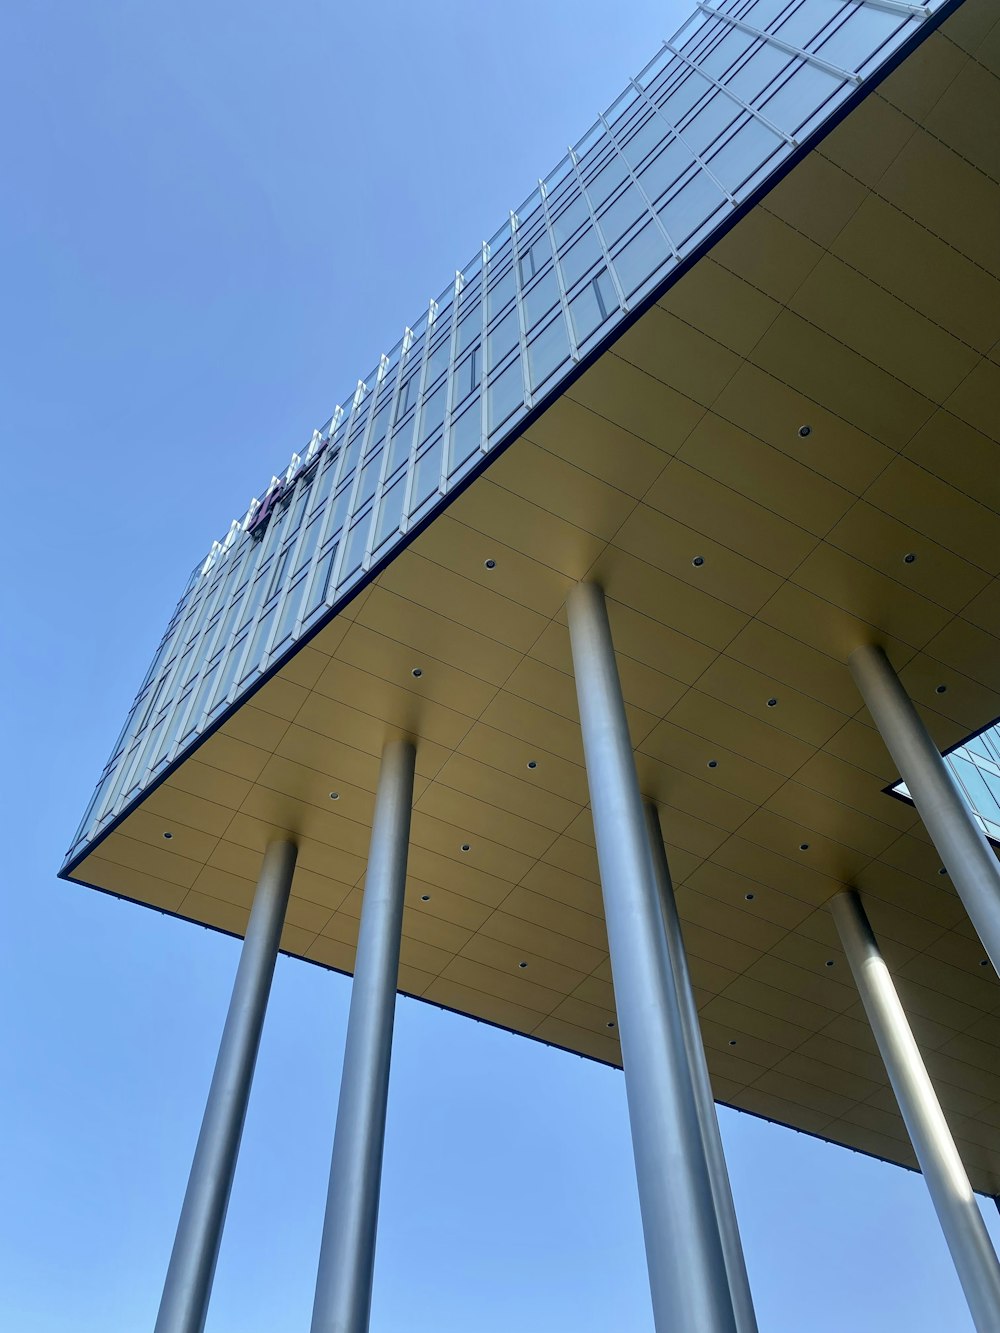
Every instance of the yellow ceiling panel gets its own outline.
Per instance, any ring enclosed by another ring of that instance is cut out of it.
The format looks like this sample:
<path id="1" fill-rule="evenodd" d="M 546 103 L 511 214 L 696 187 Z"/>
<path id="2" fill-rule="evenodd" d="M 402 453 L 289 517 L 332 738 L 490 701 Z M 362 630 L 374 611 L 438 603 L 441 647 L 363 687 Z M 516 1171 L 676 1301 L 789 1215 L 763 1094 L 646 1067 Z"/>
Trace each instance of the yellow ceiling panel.
<path id="1" fill-rule="evenodd" d="M 776 448 L 712 412 L 700 423 L 678 454 L 683 461 L 724 483 L 762 508 L 778 514 L 817 537 L 824 536 L 851 505 L 855 495 L 812 468 L 809 449 L 804 447 L 796 459 L 789 451 Z"/>
<path id="2" fill-rule="evenodd" d="M 563 603 L 574 580 L 516 549 L 486 536 L 476 528 L 443 514 L 438 521 L 426 528 L 413 547 L 421 556 L 476 584 L 490 596 L 499 595 L 546 616 L 552 615 Z M 487 558 L 495 562 L 494 568 L 487 568 Z"/>
<path id="3" fill-rule="evenodd" d="M 672 520 L 741 555 L 776 574 L 789 575 L 815 544 L 814 538 L 802 527 L 743 496 L 730 486 L 687 462 L 677 459 L 666 468 L 651 488 L 645 503 Z M 705 418 L 704 433 L 710 436 L 721 419 L 713 414 Z M 686 553 L 689 559 L 705 552 L 693 543 Z M 717 431 L 721 434 L 729 428 L 723 421 Z M 691 460 L 696 463 L 698 455 L 696 450 Z"/>
<path id="4" fill-rule="evenodd" d="M 703 738 L 665 719 L 657 725 L 639 747 L 641 753 L 652 757 L 674 769 L 680 770 L 691 776 L 711 781 L 712 785 L 756 804 L 778 788 L 783 780 L 781 775 L 748 759 L 737 751 L 713 746 Z M 708 768 L 714 762 L 715 768 Z"/>
<path id="5" fill-rule="evenodd" d="M 830 246 L 864 199 L 866 192 L 863 184 L 819 154 L 811 152 L 794 172 L 789 174 L 768 193 L 765 208 L 826 249 Z"/>
<path id="6" fill-rule="evenodd" d="M 779 311 L 779 303 L 733 271 L 708 258 L 687 272 L 658 303 L 663 309 L 727 348 L 741 355 L 747 354 Z"/>
<path id="7" fill-rule="evenodd" d="M 788 303 L 790 309 L 824 333 L 884 370 L 920 395 L 920 400 L 908 406 L 907 421 L 913 420 L 910 412 L 916 413 L 919 425 L 929 413 L 926 397 L 940 401 L 957 387 L 978 361 L 978 353 L 873 281 L 834 256 L 827 253 Z"/>
<path id="8" fill-rule="evenodd" d="M 861 493 L 892 459 L 894 451 L 838 413 L 837 408 L 828 408 L 803 388 L 787 381 L 788 368 L 778 358 L 774 373 L 745 361 L 713 405 L 713 412 L 768 443 L 854 494 Z M 805 438 L 798 433 L 806 425 L 811 433 Z"/>
<path id="9" fill-rule="evenodd" d="M 915 132 L 879 182 L 878 194 L 890 203 L 918 220 L 930 231 L 994 275 L 1000 275 L 1000 228 L 997 224 L 996 184 L 921 127 Z M 962 199 L 962 208 L 955 208 L 955 199 Z"/>
<path id="10" fill-rule="evenodd" d="M 930 539 L 928 527 L 916 529 L 893 518 L 881 508 L 862 500 L 857 502 L 826 538 L 830 544 L 887 575 L 903 587 L 918 592 L 927 599 L 956 613 L 988 584 L 991 575 L 985 570 L 959 557 Z M 960 497 L 950 488 L 922 473 L 934 487 Z M 905 460 L 899 460 L 904 468 L 913 467 Z M 915 557 L 907 563 L 906 556 Z"/>
<path id="11" fill-rule="evenodd" d="M 780 583 L 778 575 L 726 547 L 704 539 L 700 534 L 647 505 L 635 507 L 614 538 L 615 548 L 646 562 L 658 569 L 749 614 L 753 614 L 768 598 Z"/>
<path id="12" fill-rule="evenodd" d="M 742 219 L 739 226 L 731 230 L 717 242 L 710 252 L 712 260 L 751 284 L 780 303 L 786 302 L 822 256 L 824 249 L 795 228 L 765 209 L 754 209 Z"/>
<path id="13" fill-rule="evenodd" d="M 643 496 L 666 462 L 665 449 L 652 444 L 569 396 L 564 396 L 528 428 L 525 438 L 555 456 L 568 462 L 589 476 L 611 484 L 618 490 L 636 499 Z"/>
<path id="14" fill-rule="evenodd" d="M 786 310 L 774 323 L 751 354 L 753 364 L 782 380 L 793 383 L 821 406 L 895 450 L 902 448 L 933 411 L 933 402 L 801 316 Z"/>
<path id="15" fill-rule="evenodd" d="M 617 341 L 614 354 L 659 381 L 706 406 L 711 404 L 740 363 L 737 355 L 719 342 L 672 315 L 661 306 L 653 306 L 642 320 L 631 326 Z M 645 382 L 637 381 L 635 387 L 640 394 L 645 388 Z M 671 348 L 669 358 L 662 355 L 665 344 Z"/>
<path id="16" fill-rule="evenodd" d="M 530 558 L 573 580 L 581 579 L 603 546 L 603 539 L 585 530 L 577 524 L 548 513 L 545 509 L 492 481 L 492 473 L 459 496 L 454 506 L 453 515 L 465 525 L 482 533 L 485 539 L 498 539 L 504 544 L 514 547 Z M 524 650 L 527 646 L 524 635 L 536 635 L 541 627 L 535 618 L 520 617 L 506 636 L 494 635 Z M 473 625 L 488 632 L 489 619 L 481 611 Z M 437 608 L 449 614 L 455 614 L 437 599 Z M 467 591 L 462 589 L 460 604 L 464 611 Z M 449 598 L 459 595 L 448 588 Z M 476 584 L 476 591 L 481 593 L 481 585 Z M 492 598 L 485 598 L 488 606 Z"/>
<path id="17" fill-rule="evenodd" d="M 452 617 L 434 612 L 379 585 L 375 587 L 357 623 L 407 646 L 419 656 L 425 654 L 436 660 L 462 664 L 463 669 L 480 679 L 495 685 L 501 685 L 520 658 L 520 653 L 488 634 L 474 630 Z"/>
<path id="18" fill-rule="evenodd" d="M 1000 1193 L 1000 988 L 916 812 L 883 792 L 898 776 L 847 672 L 847 655 L 862 642 L 882 642 L 938 743 L 948 745 L 1000 713 L 1000 443 L 996 403 L 1000 388 L 1000 189 L 984 175 L 1000 152 L 985 122 L 961 109 L 995 96 L 950 39 L 952 28 L 971 41 L 966 5 L 882 90 L 907 111 L 871 97 L 697 264 L 330 623 L 108 836 L 76 873 L 94 885 L 233 933 L 241 933 L 267 839 L 295 835 L 300 850 L 282 948 L 328 967 L 352 970 L 379 759 L 387 738 L 409 734 L 418 746 L 399 986 L 413 995 L 616 1064 L 620 1048 L 565 609 L 572 582 L 589 576 L 605 585 L 642 793 L 656 802 L 674 878 L 715 1089 L 738 1106 L 906 1163 L 913 1158 L 826 907 L 845 883 L 859 887 L 978 1187 Z M 924 115 L 967 161 L 918 125 Z"/>
<path id="19" fill-rule="evenodd" d="M 974 349 L 985 353 L 1000 335 L 1000 283 L 956 250 L 941 246 L 934 236 L 910 217 L 874 195 L 868 197 L 838 237 L 832 249 L 839 258 Z"/>
<path id="20" fill-rule="evenodd" d="M 819 147 L 820 154 L 857 180 L 870 187 L 875 187 L 886 169 L 913 133 L 914 127 L 911 119 L 879 95 L 879 90 L 869 96 L 855 114 L 843 120 Z M 868 195 L 842 227 L 830 247 L 836 252 L 841 240 L 872 196 Z"/>

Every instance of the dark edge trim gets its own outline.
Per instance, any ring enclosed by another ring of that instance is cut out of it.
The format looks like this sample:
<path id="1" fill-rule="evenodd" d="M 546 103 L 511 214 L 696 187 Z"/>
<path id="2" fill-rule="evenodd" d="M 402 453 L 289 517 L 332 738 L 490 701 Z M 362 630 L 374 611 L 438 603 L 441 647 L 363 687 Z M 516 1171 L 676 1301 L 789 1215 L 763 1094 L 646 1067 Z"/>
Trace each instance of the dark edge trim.
<path id="1" fill-rule="evenodd" d="M 397 988 L 397 995 L 497 1030 L 519 1039 L 533 1042 L 620 1073 L 621 1065 L 573 1049 L 448 1005 Z M 866 1157 L 884 1164 L 919 1175 L 920 1169 L 861 1148 L 857 1148 L 820 1134 L 716 1098 L 716 1104 L 738 1113 Z M 230 938 L 242 944 L 244 938 L 233 932 L 188 918 L 177 912 L 155 906 L 108 889 L 78 881 L 71 881 L 132 906 L 155 911 L 162 915 Z M 353 974 L 336 967 L 280 948 L 278 952 L 287 958 L 350 979 Z M 992 1195 L 984 1190 L 973 1190 L 985 1199 L 993 1199 L 1000 1213 L 1000 1195 Z"/>
<path id="2" fill-rule="evenodd" d="M 152 794 L 158 787 L 226 723 L 254 694 L 272 679 L 299 649 L 310 642 L 440 515 L 511 446 L 525 435 L 538 418 L 560 397 L 745 216 L 752 210 L 962 4 L 965 0 L 949 0 L 913 34 L 801 144 L 681 262 L 646 297 L 559 382 L 558 389 L 542 397 L 520 422 L 516 433 L 496 445 L 453 489 L 379 560 L 372 563 L 364 578 L 304 635 L 180 755 L 159 774 L 91 843 L 63 864 L 56 877 L 71 881 L 74 870 Z"/>

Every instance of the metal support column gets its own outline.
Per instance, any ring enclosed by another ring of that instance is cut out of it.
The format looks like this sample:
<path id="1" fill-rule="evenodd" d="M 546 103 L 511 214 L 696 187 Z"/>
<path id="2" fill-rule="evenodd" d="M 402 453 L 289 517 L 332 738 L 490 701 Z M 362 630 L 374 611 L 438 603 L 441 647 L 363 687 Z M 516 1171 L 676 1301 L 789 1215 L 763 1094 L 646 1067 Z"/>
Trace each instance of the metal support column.
<path id="1" fill-rule="evenodd" d="M 292 841 L 273 841 L 265 851 L 210 1090 L 179 1221 L 154 1333 L 202 1333 L 205 1321 L 237 1159 L 267 1003 L 298 850 Z"/>
<path id="2" fill-rule="evenodd" d="M 668 955 L 661 908 L 652 873 L 650 849 L 603 592 L 594 584 L 576 585 L 567 604 L 574 667 L 609 944 L 655 1327 L 658 1333 L 738 1333 L 677 998 Z"/>
<path id="3" fill-rule="evenodd" d="M 701 1129 L 702 1142 L 709 1174 L 719 1232 L 724 1252 L 731 1297 L 739 1333 L 757 1333 L 757 1323 L 702 1038 L 698 1013 L 692 989 L 681 927 L 657 808 L 648 802 L 645 809 L 653 874 L 661 905 L 668 953 L 672 969 L 685 1045 Z"/>
<path id="4" fill-rule="evenodd" d="M 404 895 L 416 749 L 409 741 L 388 741 L 382 755 L 366 876 L 335 1135 L 311 1329 L 313 1333 L 366 1333 L 369 1322 Z"/>
<path id="5" fill-rule="evenodd" d="M 907 787 L 926 828 L 995 969 L 1000 973 L 1000 865 L 946 764 L 881 647 L 868 644 L 853 650 L 847 662 L 873 719 Z"/>
<path id="6" fill-rule="evenodd" d="M 1000 1267 L 966 1173 L 863 906 L 857 892 L 849 889 L 835 895 L 831 909 L 847 958 L 960 1279 L 978 1333 L 1000 1333 Z"/>

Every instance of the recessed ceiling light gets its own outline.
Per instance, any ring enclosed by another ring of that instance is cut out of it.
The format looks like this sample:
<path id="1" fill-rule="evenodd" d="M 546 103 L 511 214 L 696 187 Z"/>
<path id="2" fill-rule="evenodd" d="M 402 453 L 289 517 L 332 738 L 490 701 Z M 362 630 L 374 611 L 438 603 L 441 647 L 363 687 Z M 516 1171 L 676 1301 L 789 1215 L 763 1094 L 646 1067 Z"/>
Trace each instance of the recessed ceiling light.
<path id="1" fill-rule="evenodd" d="M 942 683 L 936 686 L 936 694 L 942 695 L 947 692 L 947 685 Z"/>
<path id="2" fill-rule="evenodd" d="M 614 1021 L 609 1020 L 606 1025 L 609 1029 L 613 1029 L 616 1025 Z"/>
<path id="3" fill-rule="evenodd" d="M 745 901 L 753 901 L 755 898 L 755 894 L 752 892 L 747 892 L 745 895 Z"/>
<path id="4" fill-rule="evenodd" d="M 916 558 L 916 554 L 912 552 L 907 552 L 903 558 L 903 562 L 907 564 L 911 564 L 915 562 Z"/>
<path id="5" fill-rule="evenodd" d="M 423 673 L 422 668 L 418 667 L 414 667 L 411 673 L 414 678 L 420 678 Z"/>
<path id="6" fill-rule="evenodd" d="M 162 835 L 164 839 L 169 840 L 173 838 L 173 833 L 169 831 L 164 831 Z"/>
<path id="7" fill-rule="evenodd" d="M 711 769 L 715 769 L 718 765 L 718 760 L 712 759 L 708 761 L 707 766 Z"/>
<path id="8" fill-rule="evenodd" d="M 980 967 L 989 967 L 989 959 L 985 958 L 980 961 Z"/>
<path id="9" fill-rule="evenodd" d="M 466 843 L 462 843 L 460 850 L 463 852 L 470 852 L 471 848 L 470 844 Z"/>
<path id="10" fill-rule="evenodd" d="M 339 792 L 335 791 L 331 791 L 328 798 L 335 801 L 339 799 Z"/>
<path id="11" fill-rule="evenodd" d="M 430 894 L 424 894 L 420 896 L 422 902 L 426 902 L 430 900 Z"/>
<path id="12" fill-rule="evenodd" d="M 528 965 L 526 961 L 521 960 L 518 965 L 520 969 L 526 969 Z"/>
<path id="13" fill-rule="evenodd" d="M 488 570 L 492 570 L 496 567 L 496 563 L 495 559 L 489 558 L 484 561 L 484 567 Z"/>
<path id="14" fill-rule="evenodd" d="M 737 1044 L 737 1040 L 735 1039 L 729 1039 L 729 1045 L 734 1048 Z"/>
<path id="15" fill-rule="evenodd" d="M 700 567 L 704 565 L 705 561 L 704 557 L 699 555 L 692 559 L 692 565 L 696 567 Z"/>
<path id="16" fill-rule="evenodd" d="M 834 960 L 830 959 L 826 960 L 826 966 L 831 969 L 834 965 Z"/>
<path id="17" fill-rule="evenodd" d="M 947 871 L 945 866 L 941 866 L 938 871 L 939 876 L 946 876 L 948 872 Z"/>
<path id="18" fill-rule="evenodd" d="M 809 844 L 804 842 L 799 845 L 799 851 L 805 851 L 809 850 Z"/>
<path id="19" fill-rule="evenodd" d="M 807 437 L 811 434 L 812 430 L 811 426 L 807 424 L 803 424 L 798 429 L 798 435 L 803 438 Z"/>
<path id="20" fill-rule="evenodd" d="M 772 697 L 767 700 L 767 706 L 770 708 L 777 706 L 778 701 L 776 697 Z"/>
<path id="21" fill-rule="evenodd" d="M 538 765 L 536 760 L 528 760 L 527 765 L 528 769 L 532 770 L 536 769 Z"/>

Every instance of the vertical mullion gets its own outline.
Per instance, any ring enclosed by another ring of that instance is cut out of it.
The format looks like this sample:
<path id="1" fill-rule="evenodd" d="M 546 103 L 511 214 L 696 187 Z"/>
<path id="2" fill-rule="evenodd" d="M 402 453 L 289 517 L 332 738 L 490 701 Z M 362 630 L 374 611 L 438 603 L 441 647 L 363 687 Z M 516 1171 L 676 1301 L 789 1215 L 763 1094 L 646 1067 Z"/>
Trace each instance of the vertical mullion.
<path id="1" fill-rule="evenodd" d="M 548 208 L 545 185 L 543 180 L 539 179 L 538 183 L 544 224 L 552 252 L 554 269 L 559 291 L 560 306 L 567 329 L 571 356 L 574 363 L 579 361 L 579 350 L 569 311 L 569 307 L 559 257 Z"/>
<path id="2" fill-rule="evenodd" d="M 428 307 L 424 338 L 424 343 L 415 402 L 409 460 L 406 476 L 401 531 L 405 533 L 409 527 L 414 478 L 420 444 L 420 429 L 424 404 L 424 399 L 432 333 L 438 309 L 437 303 L 431 298 Z"/>
<path id="3" fill-rule="evenodd" d="M 510 211 L 511 245 L 516 306 L 518 323 L 523 392 L 525 405 L 530 409 L 533 404 L 533 393 L 530 382 L 528 366 L 526 325 L 524 312 L 519 249 L 517 235 L 519 224 L 516 212 Z"/>
<path id="4" fill-rule="evenodd" d="M 373 498 L 372 511 L 362 564 L 363 571 L 368 569 L 373 551 L 377 523 L 383 500 L 383 489 L 386 478 L 396 412 L 407 350 L 412 339 L 412 332 L 407 325 L 401 342 L 396 376 L 391 396 L 388 402 L 388 424 L 383 447 L 383 454 L 378 481 Z"/>
<path id="5" fill-rule="evenodd" d="M 447 488 L 451 433 L 451 416 L 453 407 L 458 318 L 460 294 L 464 286 L 464 275 L 456 270 L 449 337 L 449 359 L 446 374 L 445 405 L 443 424 L 440 488 L 442 494 L 446 493 Z"/>

